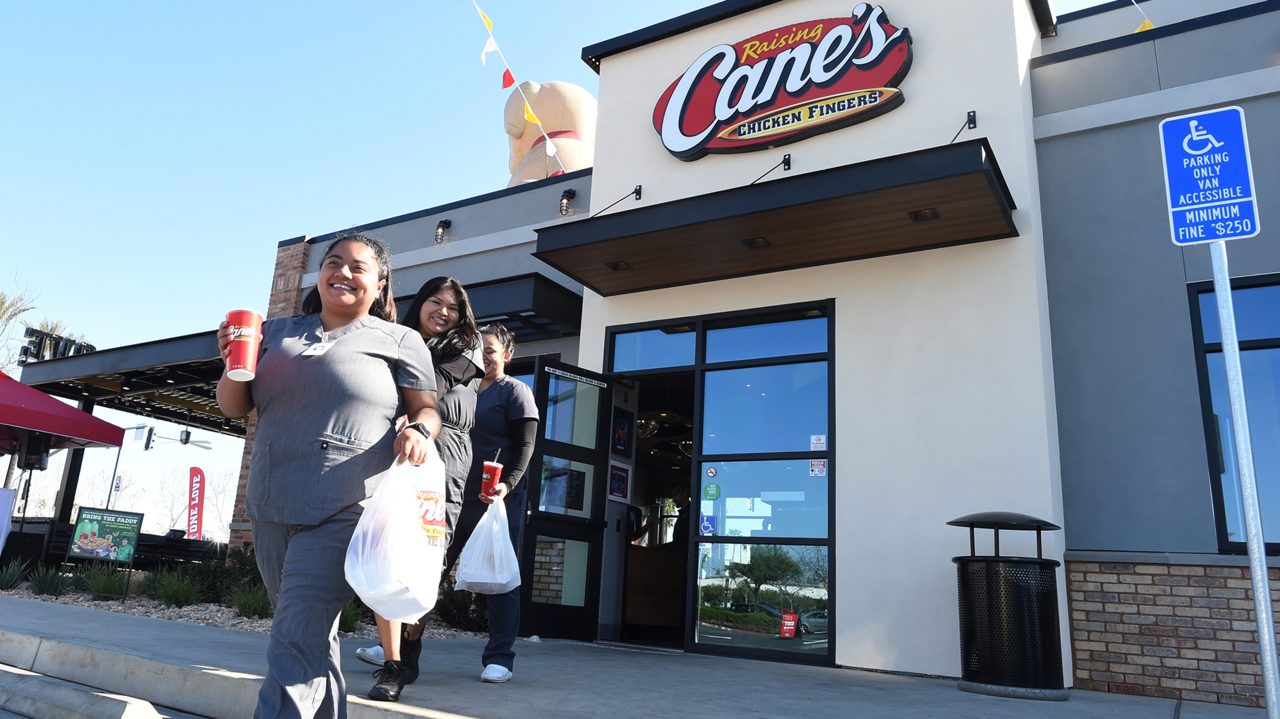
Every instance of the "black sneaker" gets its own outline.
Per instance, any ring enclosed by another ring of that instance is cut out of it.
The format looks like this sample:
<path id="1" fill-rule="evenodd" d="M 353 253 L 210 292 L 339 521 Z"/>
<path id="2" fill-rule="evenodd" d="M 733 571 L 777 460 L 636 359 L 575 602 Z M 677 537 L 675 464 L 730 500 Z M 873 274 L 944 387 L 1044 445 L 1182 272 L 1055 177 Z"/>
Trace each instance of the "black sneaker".
<path id="1" fill-rule="evenodd" d="M 374 672 L 374 678 L 378 681 L 368 693 L 368 698 L 379 701 L 397 702 L 404 685 L 402 662 L 394 660 L 386 660 L 382 668 Z"/>
<path id="2" fill-rule="evenodd" d="M 407 639 L 407 631 L 402 635 L 400 648 L 402 671 L 402 685 L 413 684 L 419 676 L 419 660 L 422 649 L 422 636 L 415 640 Z"/>

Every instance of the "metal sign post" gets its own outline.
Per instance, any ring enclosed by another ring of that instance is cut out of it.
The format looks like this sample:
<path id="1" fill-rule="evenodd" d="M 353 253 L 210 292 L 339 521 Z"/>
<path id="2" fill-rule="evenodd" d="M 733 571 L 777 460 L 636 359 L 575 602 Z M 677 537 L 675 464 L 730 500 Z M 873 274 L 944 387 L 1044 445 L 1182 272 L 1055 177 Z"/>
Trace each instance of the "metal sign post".
<path id="1" fill-rule="evenodd" d="M 1269 719 L 1280 719 L 1280 678 L 1278 674 L 1277 649 L 1261 512 L 1257 490 L 1225 241 L 1258 235 L 1259 225 L 1244 114 L 1238 106 L 1165 119 L 1159 124 L 1173 243 L 1179 245 L 1209 243 L 1214 275 L 1214 288 L 1218 308 L 1249 560 L 1267 713 Z"/>

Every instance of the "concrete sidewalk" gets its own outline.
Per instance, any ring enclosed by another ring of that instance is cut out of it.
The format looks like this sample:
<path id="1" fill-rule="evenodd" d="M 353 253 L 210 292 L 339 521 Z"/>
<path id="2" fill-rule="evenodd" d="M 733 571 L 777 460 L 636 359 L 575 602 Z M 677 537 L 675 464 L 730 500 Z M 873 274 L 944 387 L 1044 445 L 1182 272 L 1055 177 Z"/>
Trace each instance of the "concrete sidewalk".
<path id="1" fill-rule="evenodd" d="M 576 642 L 518 642 L 515 676 L 507 685 L 480 684 L 482 640 L 429 640 L 424 643 L 421 679 L 406 689 L 399 704 L 374 703 L 362 698 L 372 683 L 372 668 L 353 657 L 359 642 L 343 642 L 343 668 L 351 695 L 350 718 L 423 716 L 441 719 L 510 719 L 518 716 L 571 718 L 691 716 L 700 719 L 739 719 L 749 717 L 809 717 L 899 719 L 934 717 L 988 719 L 1035 717 L 1085 719 L 1174 719 L 1176 710 L 1182 719 L 1257 719 L 1266 715 L 1263 710 L 1146 698 L 1076 691 L 1068 702 L 1034 702 L 973 695 L 958 691 L 954 681 L 888 675 L 852 670 L 624 649 Z M 264 671 L 267 636 L 0 596 L 0 662 L 216 719 L 241 719 L 252 715 L 257 684 Z"/>

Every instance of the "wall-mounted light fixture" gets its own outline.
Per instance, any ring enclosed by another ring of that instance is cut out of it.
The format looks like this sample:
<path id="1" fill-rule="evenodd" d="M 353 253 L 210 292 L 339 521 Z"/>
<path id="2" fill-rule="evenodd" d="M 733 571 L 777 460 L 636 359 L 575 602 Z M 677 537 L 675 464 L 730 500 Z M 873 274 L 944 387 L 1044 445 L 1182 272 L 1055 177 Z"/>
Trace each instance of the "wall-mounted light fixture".
<path id="1" fill-rule="evenodd" d="M 573 189 L 567 189 L 561 194 L 559 205 L 559 211 L 562 216 L 569 214 L 569 209 L 570 203 L 576 196 L 576 191 Z"/>
<path id="2" fill-rule="evenodd" d="M 914 222 L 921 222 L 939 219 L 940 215 L 939 211 L 935 208 L 927 208 L 908 212 L 910 219 Z"/>
<path id="3" fill-rule="evenodd" d="M 616 272 L 621 271 L 631 270 L 632 266 L 628 263 L 624 261 L 617 261 L 605 263 L 608 268 Z"/>
<path id="4" fill-rule="evenodd" d="M 754 238 L 741 240 L 741 242 L 747 249 L 759 249 L 771 246 L 771 244 L 765 237 L 758 237 Z"/>
<path id="5" fill-rule="evenodd" d="M 435 231 L 435 242 L 438 244 L 443 243 L 445 238 L 445 230 L 451 227 L 452 222 L 448 219 L 443 219 L 438 222 Z"/>

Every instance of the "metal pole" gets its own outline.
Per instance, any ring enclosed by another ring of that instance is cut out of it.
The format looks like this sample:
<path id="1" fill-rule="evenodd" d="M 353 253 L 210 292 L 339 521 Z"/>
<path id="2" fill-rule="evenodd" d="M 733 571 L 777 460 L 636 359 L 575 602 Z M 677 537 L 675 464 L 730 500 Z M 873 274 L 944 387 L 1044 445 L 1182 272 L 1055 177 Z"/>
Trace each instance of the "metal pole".
<path id="1" fill-rule="evenodd" d="M 108 493 L 105 509 L 110 509 L 111 500 L 114 490 L 116 479 L 116 474 L 119 464 L 123 446 L 123 439 L 119 449 L 118 447 L 117 457 L 111 474 L 109 478 Z"/>
<path id="2" fill-rule="evenodd" d="M 1214 284 L 1220 322 L 1240 486 L 1242 499 L 1259 645 L 1268 719 L 1280 719 L 1280 678 L 1277 674 L 1277 649 L 1260 505 L 1257 490 L 1233 306 L 1225 243 L 1218 241 L 1210 243 L 1214 277 Z"/>

